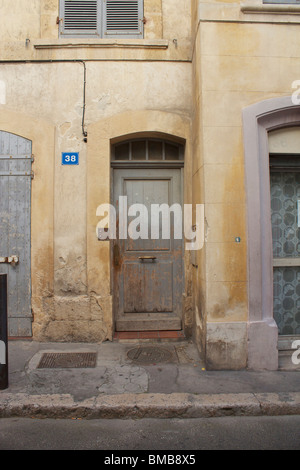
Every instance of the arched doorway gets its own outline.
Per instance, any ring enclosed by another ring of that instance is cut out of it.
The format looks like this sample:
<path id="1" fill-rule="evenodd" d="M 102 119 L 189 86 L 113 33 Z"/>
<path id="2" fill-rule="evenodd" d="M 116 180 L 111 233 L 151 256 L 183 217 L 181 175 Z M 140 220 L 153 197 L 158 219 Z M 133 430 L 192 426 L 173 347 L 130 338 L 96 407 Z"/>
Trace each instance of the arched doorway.
<path id="1" fill-rule="evenodd" d="M 112 246 L 115 331 L 182 330 L 182 296 L 184 291 L 183 238 L 178 235 L 178 228 L 182 227 L 182 208 L 183 192 L 182 187 L 184 159 L 184 147 L 183 142 L 170 141 L 163 139 L 147 137 L 128 140 L 116 143 L 112 147 L 113 191 L 113 204 L 116 209 L 117 226 L 117 234 Z"/>
<path id="2" fill-rule="evenodd" d="M 278 327 L 274 319 L 273 306 L 273 258 L 272 239 L 270 177 L 269 142 L 269 133 L 276 130 L 300 125 L 300 107 L 292 103 L 291 97 L 284 97 L 267 100 L 248 107 L 243 112 L 245 169 L 248 231 L 248 287 L 249 311 L 248 334 L 248 367 L 256 369 L 278 369 Z"/>

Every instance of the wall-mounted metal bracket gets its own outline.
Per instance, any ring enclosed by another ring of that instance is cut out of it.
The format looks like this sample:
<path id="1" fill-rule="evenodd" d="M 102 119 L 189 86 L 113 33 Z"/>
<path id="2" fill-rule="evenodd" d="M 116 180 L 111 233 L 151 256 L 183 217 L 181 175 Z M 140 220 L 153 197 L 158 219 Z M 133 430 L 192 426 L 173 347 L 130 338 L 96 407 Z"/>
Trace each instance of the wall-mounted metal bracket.
<path id="1" fill-rule="evenodd" d="M 19 257 L 15 255 L 7 257 L 0 257 L 0 263 L 5 264 L 10 264 L 15 265 L 19 263 Z"/>

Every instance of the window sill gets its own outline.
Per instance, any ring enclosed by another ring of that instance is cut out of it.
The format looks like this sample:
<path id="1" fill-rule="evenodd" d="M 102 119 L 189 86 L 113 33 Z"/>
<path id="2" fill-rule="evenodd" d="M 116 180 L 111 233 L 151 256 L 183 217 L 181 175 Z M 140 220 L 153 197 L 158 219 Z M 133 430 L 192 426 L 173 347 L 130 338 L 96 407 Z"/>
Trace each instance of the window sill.
<path id="1" fill-rule="evenodd" d="M 169 40 L 157 40 L 135 39 L 120 39 L 116 38 L 112 39 L 102 39 L 70 38 L 68 39 L 62 38 L 57 40 L 36 40 L 33 45 L 35 49 L 39 50 L 42 49 L 67 49 L 90 48 L 115 48 L 138 49 L 168 49 L 169 45 Z"/>
<path id="2" fill-rule="evenodd" d="M 269 13 L 271 14 L 300 15 L 300 5 L 292 4 L 260 4 L 246 3 L 241 5 L 241 11 L 246 14 L 265 14 Z"/>

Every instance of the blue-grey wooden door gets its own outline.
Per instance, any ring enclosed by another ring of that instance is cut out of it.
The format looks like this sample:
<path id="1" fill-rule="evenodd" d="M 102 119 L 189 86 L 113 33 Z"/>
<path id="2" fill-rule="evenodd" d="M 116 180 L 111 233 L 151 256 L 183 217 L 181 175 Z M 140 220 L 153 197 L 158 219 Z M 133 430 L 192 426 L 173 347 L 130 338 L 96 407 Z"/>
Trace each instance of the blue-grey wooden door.
<path id="1" fill-rule="evenodd" d="M 113 248 L 114 284 L 114 307 L 116 326 L 116 331 L 171 330 L 180 330 L 182 313 L 183 273 L 183 244 L 180 236 L 181 218 L 181 169 L 114 169 L 114 204 L 117 211 L 117 235 L 120 235 L 120 229 L 122 214 L 126 219 L 125 223 L 127 238 L 119 238 L 115 240 Z M 170 212 L 170 231 L 168 227 L 168 210 L 175 203 L 177 207 L 176 219 Z M 158 218 L 155 216 L 154 207 L 165 205 L 166 212 Z M 120 204 L 120 196 L 125 197 L 127 207 L 121 211 Z M 141 204 L 143 215 L 138 209 L 134 204 Z"/>
<path id="2" fill-rule="evenodd" d="M 31 141 L 11 133 L 0 131 L 0 274 L 7 274 L 8 284 L 8 335 L 29 337 L 32 333 L 31 296 L 31 216 L 31 165 L 32 161 L 31 146 Z"/>

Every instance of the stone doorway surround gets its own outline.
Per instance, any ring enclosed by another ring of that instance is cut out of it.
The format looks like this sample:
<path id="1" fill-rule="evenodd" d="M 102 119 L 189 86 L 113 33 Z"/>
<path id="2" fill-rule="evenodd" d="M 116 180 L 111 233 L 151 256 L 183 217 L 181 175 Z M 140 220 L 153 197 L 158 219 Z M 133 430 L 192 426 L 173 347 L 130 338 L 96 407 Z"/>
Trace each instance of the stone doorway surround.
<path id="1" fill-rule="evenodd" d="M 248 328 L 248 369 L 263 369 L 276 370 L 278 366 L 278 352 L 277 348 L 278 336 L 278 330 L 273 315 L 273 267 L 270 196 L 269 161 L 268 132 L 277 129 L 300 125 L 300 106 L 293 104 L 291 96 L 269 99 L 250 106 L 243 110 L 244 147 L 248 237 L 248 304 L 249 311 Z"/>
<path id="2" fill-rule="evenodd" d="M 111 146 L 126 139 L 143 138 L 150 137 L 169 140 L 171 136 L 185 142 L 185 168 L 183 186 L 183 199 L 185 203 L 192 203 L 191 179 L 192 175 L 192 160 L 190 130 L 190 120 L 188 116 L 154 110 L 141 110 L 139 111 L 130 111 L 109 117 L 91 124 L 88 129 L 89 137 L 87 145 L 88 160 L 87 171 L 87 179 L 89 183 L 87 189 L 87 271 L 88 293 L 100 307 L 100 313 L 106 332 L 106 339 L 112 340 L 115 329 L 115 319 L 113 314 L 112 253 L 110 242 L 99 242 L 96 236 L 96 229 L 99 219 L 96 214 L 97 208 L 100 204 L 106 204 L 112 200 L 112 189 Z M 189 253 L 184 253 L 184 270 L 186 274 L 184 282 L 183 307 L 183 331 L 191 330 L 193 322 L 192 312 L 190 308 L 191 296 L 188 287 L 190 281 L 188 268 L 189 262 Z"/>

